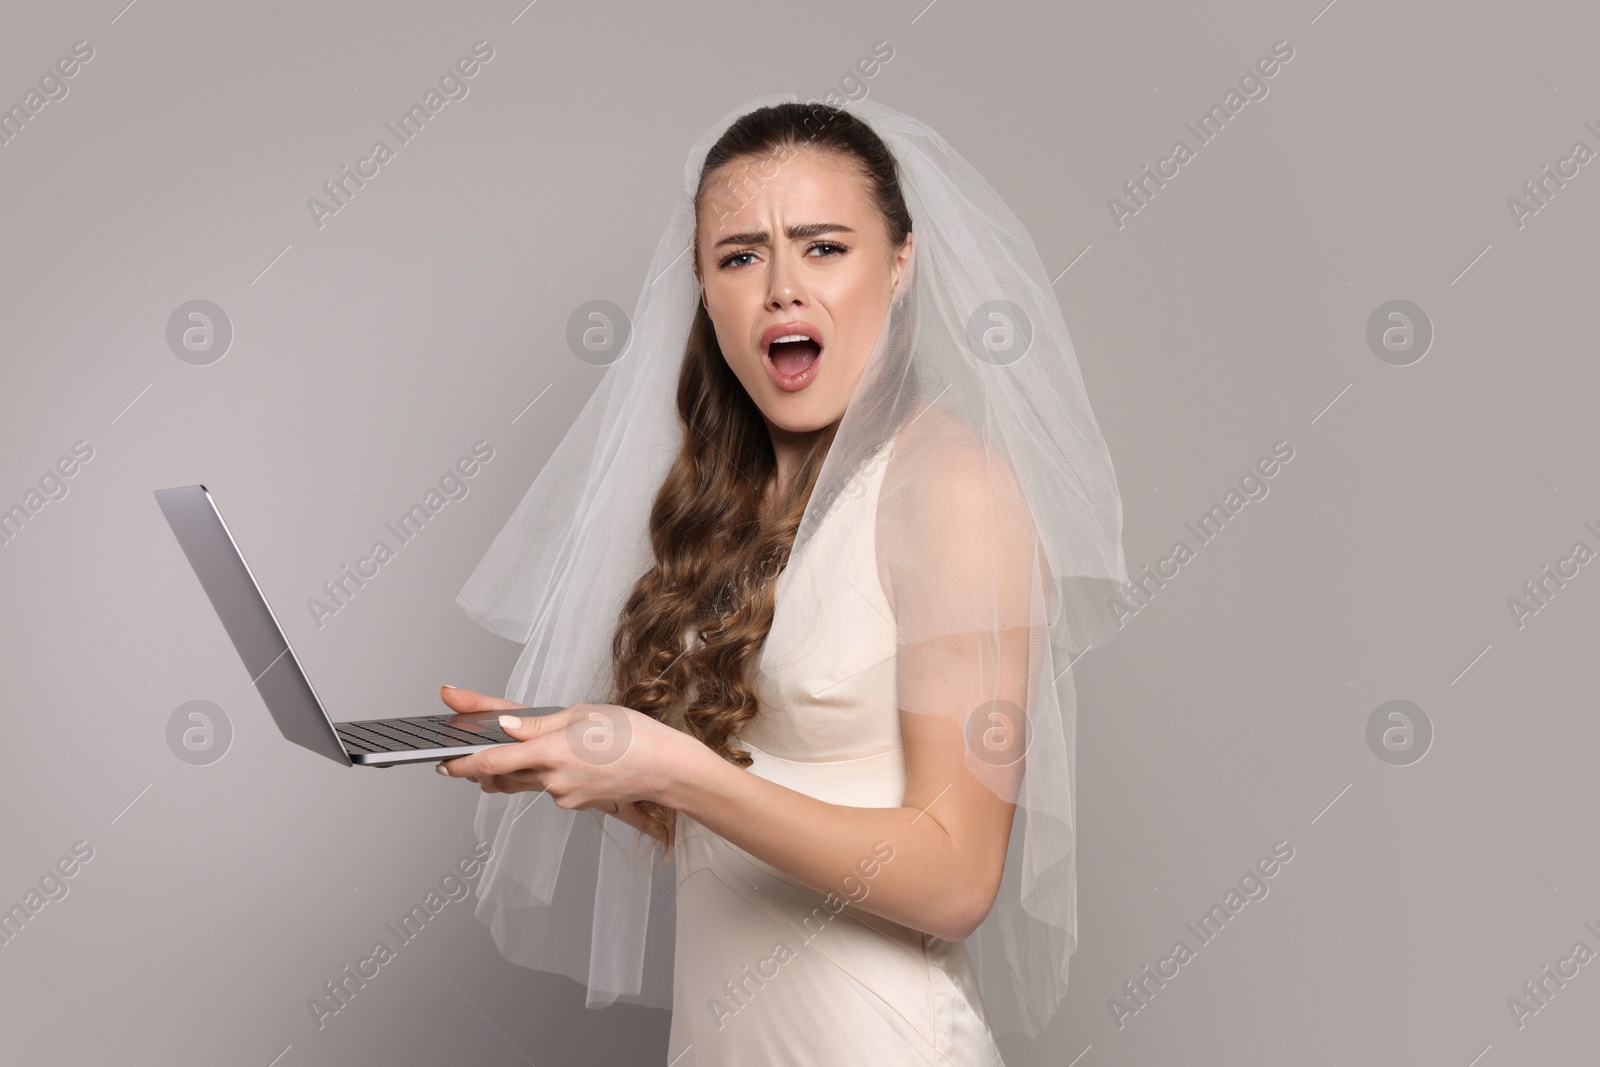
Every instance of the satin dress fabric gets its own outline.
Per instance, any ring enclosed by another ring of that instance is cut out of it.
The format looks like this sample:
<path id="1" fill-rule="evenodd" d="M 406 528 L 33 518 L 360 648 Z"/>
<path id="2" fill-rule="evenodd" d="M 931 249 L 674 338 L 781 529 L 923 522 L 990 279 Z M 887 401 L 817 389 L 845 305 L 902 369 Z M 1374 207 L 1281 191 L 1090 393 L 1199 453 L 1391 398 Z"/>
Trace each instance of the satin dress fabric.
<path id="1" fill-rule="evenodd" d="M 1004 1067 L 987 1018 L 972 961 L 964 942 L 948 941 L 875 916 L 856 905 L 869 901 L 874 879 L 895 862 L 891 841 L 875 842 L 839 879 L 831 894 L 806 888 L 680 812 L 673 860 L 677 882 L 673 1010 L 668 1059 L 671 1067 L 815 1065 Z M 739 738 L 754 759 L 749 772 L 832 804 L 897 808 L 903 801 L 906 774 L 896 694 L 896 632 L 875 559 L 875 509 L 886 463 L 879 462 L 837 497 L 808 551 L 779 574 L 773 626 L 750 679 L 762 707 Z M 890 441 L 877 457 L 885 461 L 894 451 Z"/>

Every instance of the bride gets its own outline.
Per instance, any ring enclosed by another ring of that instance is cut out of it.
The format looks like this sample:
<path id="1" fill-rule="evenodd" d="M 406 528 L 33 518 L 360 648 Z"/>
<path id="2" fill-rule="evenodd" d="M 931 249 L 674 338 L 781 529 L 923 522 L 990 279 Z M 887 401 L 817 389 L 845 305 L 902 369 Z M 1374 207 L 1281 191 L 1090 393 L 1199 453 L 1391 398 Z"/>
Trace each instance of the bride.
<path id="1" fill-rule="evenodd" d="M 1125 577 L 1116 480 L 1043 266 L 1020 223 L 983 179 L 929 127 L 871 100 L 839 108 L 769 96 L 729 116 L 690 151 L 683 202 L 661 240 L 624 349 L 460 595 L 461 607 L 525 648 L 503 699 L 445 686 L 441 699 L 456 712 L 559 706 L 554 714 L 501 717 L 511 743 L 440 764 L 483 791 L 475 829 L 496 848 L 478 888 L 478 912 L 509 959 L 585 983 L 590 1007 L 621 999 L 673 1008 L 668 1058 L 674 1065 L 871 1063 L 1002 1065 L 999 1036 L 1041 1033 L 1063 998 L 1076 929 L 1072 662 L 1116 630 L 1104 607 Z"/>

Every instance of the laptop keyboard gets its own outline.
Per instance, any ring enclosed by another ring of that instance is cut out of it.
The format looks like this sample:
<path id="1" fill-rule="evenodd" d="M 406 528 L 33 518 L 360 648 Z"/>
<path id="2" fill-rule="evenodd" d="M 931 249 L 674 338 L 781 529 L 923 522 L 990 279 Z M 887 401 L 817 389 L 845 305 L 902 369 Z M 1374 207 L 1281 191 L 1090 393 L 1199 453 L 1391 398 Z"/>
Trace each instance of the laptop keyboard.
<path id="1" fill-rule="evenodd" d="M 335 724 L 339 738 L 353 751 L 371 753 L 461 747 L 511 742 L 516 741 L 501 730 L 492 720 L 478 721 L 461 721 L 458 715 L 437 715 L 340 723 Z"/>

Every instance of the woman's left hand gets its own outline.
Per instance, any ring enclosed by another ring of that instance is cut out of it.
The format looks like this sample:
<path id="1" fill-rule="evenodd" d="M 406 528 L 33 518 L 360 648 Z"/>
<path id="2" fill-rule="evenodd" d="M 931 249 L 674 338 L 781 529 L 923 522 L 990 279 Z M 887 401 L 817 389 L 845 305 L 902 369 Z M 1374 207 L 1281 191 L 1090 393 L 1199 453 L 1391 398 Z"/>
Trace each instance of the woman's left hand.
<path id="1" fill-rule="evenodd" d="M 622 805 L 641 799 L 666 804 L 665 788 L 697 742 L 688 735 L 632 709 L 610 704 L 579 703 L 549 715 L 522 717 L 509 710 L 499 720 L 501 728 L 519 743 L 500 745 L 438 764 L 439 772 L 454 777 L 475 779 L 483 793 L 545 791 L 559 807 L 577 810 L 596 808 L 613 814 Z"/>

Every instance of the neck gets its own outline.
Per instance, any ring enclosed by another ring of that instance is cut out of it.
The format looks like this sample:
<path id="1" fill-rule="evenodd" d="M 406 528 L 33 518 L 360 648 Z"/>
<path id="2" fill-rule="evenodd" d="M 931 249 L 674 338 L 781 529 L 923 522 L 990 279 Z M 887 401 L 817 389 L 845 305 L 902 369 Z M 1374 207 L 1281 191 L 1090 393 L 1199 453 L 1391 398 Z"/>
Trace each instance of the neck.
<path id="1" fill-rule="evenodd" d="M 788 486 L 803 457 L 824 430 L 792 431 L 775 426 L 768 420 L 767 427 L 772 440 L 777 469 L 775 483 L 771 488 L 771 496 L 780 495 Z"/>

